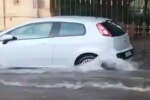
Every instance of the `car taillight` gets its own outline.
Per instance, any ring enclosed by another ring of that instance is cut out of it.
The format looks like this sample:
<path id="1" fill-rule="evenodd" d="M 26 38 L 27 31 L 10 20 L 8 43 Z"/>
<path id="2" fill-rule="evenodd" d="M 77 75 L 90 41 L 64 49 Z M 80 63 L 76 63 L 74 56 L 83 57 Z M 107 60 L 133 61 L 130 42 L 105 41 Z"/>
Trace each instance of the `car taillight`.
<path id="1" fill-rule="evenodd" d="M 99 23 L 98 25 L 97 23 L 97 27 L 99 31 L 103 36 L 107 36 L 112 37 L 112 35 L 103 25 Z"/>

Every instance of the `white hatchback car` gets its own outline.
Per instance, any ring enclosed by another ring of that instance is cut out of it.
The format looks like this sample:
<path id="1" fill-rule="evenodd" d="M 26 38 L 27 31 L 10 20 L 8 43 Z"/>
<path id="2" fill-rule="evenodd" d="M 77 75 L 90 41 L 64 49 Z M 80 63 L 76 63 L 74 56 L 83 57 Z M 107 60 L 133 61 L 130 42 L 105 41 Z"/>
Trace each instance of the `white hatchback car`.
<path id="1" fill-rule="evenodd" d="M 86 62 L 90 61 L 98 56 L 103 57 L 107 55 L 112 57 L 123 58 L 130 58 L 133 54 L 133 48 L 129 40 L 128 34 L 123 31 L 120 26 L 117 25 L 110 20 L 109 19 L 92 17 L 64 16 L 57 16 L 59 17 L 45 18 L 40 18 L 19 26 L 12 28 L 1 33 L 0 40 L 1 40 L 0 45 L 0 66 L 25 67 L 35 67 L 39 66 L 42 67 L 46 67 L 50 65 L 68 65 L 70 66 L 82 64 Z"/>

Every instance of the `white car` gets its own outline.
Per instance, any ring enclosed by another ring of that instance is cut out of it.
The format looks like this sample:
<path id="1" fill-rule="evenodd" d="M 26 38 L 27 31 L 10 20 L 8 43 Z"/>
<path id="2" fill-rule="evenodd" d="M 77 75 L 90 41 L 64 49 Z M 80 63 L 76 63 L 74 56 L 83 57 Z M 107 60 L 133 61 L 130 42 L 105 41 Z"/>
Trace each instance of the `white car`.
<path id="1" fill-rule="evenodd" d="M 19 26 L 12 28 L 1 33 L 0 38 L 0 66 L 25 67 L 35 67 L 39 66 L 42 67 L 46 67 L 50 65 L 67 65 L 71 66 L 78 65 L 88 62 L 94 59 L 98 56 L 101 58 L 107 55 L 112 57 L 119 58 L 123 58 L 123 59 L 131 57 L 133 54 L 133 48 L 129 40 L 128 34 L 123 31 L 120 26 L 117 25 L 110 20 L 105 18 L 90 17 L 68 16 L 56 16 L 58 17 L 46 18 L 40 18 Z"/>

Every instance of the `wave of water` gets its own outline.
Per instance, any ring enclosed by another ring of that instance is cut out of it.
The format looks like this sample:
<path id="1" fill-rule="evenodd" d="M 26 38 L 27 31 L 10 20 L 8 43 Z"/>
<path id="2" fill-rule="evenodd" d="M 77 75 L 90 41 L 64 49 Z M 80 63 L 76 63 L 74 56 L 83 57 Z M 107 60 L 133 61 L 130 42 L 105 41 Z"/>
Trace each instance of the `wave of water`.
<path id="1" fill-rule="evenodd" d="M 38 66 L 34 68 L 27 67 L 19 68 L 14 68 L 14 69 L 10 67 L 1 67 L 0 73 L 16 73 L 20 74 L 31 73 L 37 73 L 41 74 L 39 73 L 51 72 L 55 71 L 57 72 L 61 71 L 59 72 L 70 72 L 74 71 L 83 72 L 98 71 L 105 70 L 112 70 L 129 71 L 135 71 L 139 68 L 138 67 L 139 64 L 130 60 L 125 60 L 114 58 L 110 58 L 108 57 L 104 59 L 103 57 L 103 59 L 98 57 L 98 58 L 86 64 L 78 66 L 70 66 L 58 65 L 60 66 L 56 65 L 53 65 L 45 67 L 38 67 Z"/>
<path id="2" fill-rule="evenodd" d="M 40 88 L 54 88 L 52 89 L 56 88 L 60 88 L 73 89 L 77 90 L 78 89 L 90 87 L 94 88 L 105 89 L 118 89 L 131 91 L 144 92 L 150 92 L 150 87 L 143 88 L 141 87 L 129 87 L 121 83 L 112 83 L 114 84 L 106 82 L 104 83 L 88 82 L 79 82 L 73 83 L 65 82 L 53 84 L 43 84 L 29 83 L 13 82 L 6 81 L 2 80 L 0 80 L 0 84 L 2 84 L 6 86 L 12 86 L 21 87 L 25 87 Z"/>
<path id="3" fill-rule="evenodd" d="M 136 62 L 134 62 L 130 60 L 124 60 L 116 58 L 109 58 L 107 57 L 106 59 L 102 58 L 104 59 L 99 58 L 95 59 L 95 60 L 84 65 L 79 66 L 79 68 L 80 70 L 85 72 L 89 71 L 104 70 L 113 70 L 128 71 L 135 71 L 137 70 L 139 66 L 137 65 L 140 65 Z"/>

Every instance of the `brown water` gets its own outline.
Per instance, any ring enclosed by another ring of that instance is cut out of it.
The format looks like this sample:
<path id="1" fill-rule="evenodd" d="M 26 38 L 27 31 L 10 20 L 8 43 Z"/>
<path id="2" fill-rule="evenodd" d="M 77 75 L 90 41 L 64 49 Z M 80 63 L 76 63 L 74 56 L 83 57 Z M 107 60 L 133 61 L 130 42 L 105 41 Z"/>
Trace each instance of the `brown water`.
<path id="1" fill-rule="evenodd" d="M 107 66 L 107 70 L 100 66 L 98 61 L 92 63 L 76 69 L 72 68 L 65 67 L 60 66 L 56 68 L 40 69 L 0 69 L 0 100 L 150 100 L 150 69 L 149 65 L 150 53 L 149 40 L 139 42 L 141 41 L 134 41 L 134 45 L 136 48 L 136 54 L 133 59 L 133 60 L 128 63 L 117 60 L 115 64 L 111 62 L 106 62 Z"/>

